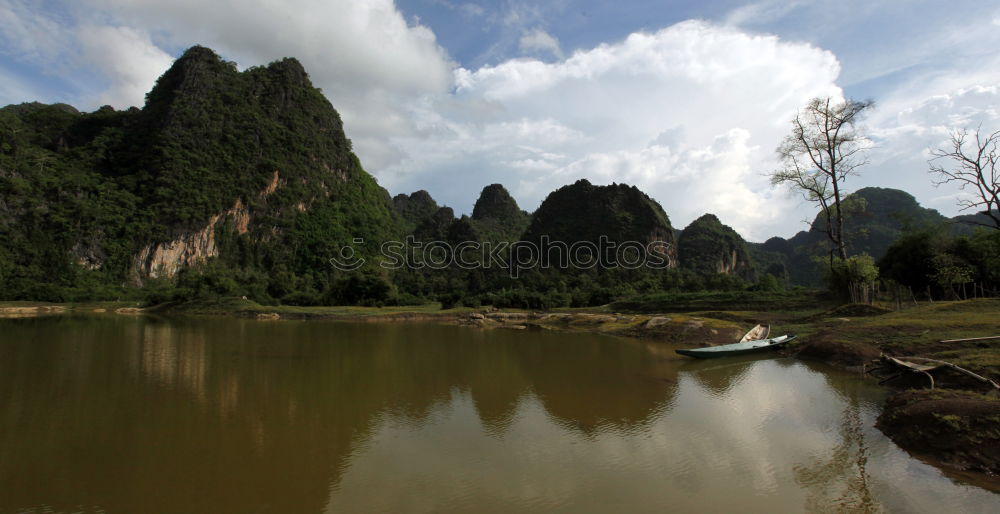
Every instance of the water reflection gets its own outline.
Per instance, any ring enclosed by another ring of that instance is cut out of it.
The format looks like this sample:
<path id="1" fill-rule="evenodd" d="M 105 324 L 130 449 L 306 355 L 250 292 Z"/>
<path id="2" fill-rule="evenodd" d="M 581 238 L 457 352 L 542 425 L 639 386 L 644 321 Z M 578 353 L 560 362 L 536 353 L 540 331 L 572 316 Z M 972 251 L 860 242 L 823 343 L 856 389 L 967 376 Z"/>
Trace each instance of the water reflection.
<path id="1" fill-rule="evenodd" d="M 795 476 L 798 483 L 806 486 L 808 493 L 806 504 L 807 509 L 811 511 L 830 509 L 841 511 L 869 512 L 879 510 L 870 486 L 870 477 L 866 468 L 869 454 L 865 441 L 865 436 L 858 403 L 854 400 L 843 411 L 843 422 L 839 431 L 840 441 L 827 456 L 815 456 L 810 463 L 795 468 Z"/>
<path id="2" fill-rule="evenodd" d="M 169 512 L 493 511 L 527 510 L 658 511 L 666 504 L 679 511 L 811 508 L 834 504 L 847 508 L 941 505 L 996 506 L 995 497 L 976 489 L 963 489 L 906 456 L 871 429 L 880 394 L 857 380 L 781 359 L 692 362 L 675 357 L 669 347 L 636 341 L 575 334 L 472 330 L 438 325 L 382 325 L 231 320 L 164 320 L 107 316 L 3 320 L 0 343 L 0 511 L 44 508 L 54 511 Z"/>

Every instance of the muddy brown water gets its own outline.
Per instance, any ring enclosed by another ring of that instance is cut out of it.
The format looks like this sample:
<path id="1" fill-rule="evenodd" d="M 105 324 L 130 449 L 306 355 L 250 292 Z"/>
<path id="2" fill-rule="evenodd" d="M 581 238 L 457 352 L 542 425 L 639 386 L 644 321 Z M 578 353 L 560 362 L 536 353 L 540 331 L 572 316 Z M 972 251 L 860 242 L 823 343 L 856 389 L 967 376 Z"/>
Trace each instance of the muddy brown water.
<path id="1" fill-rule="evenodd" d="M 899 449 L 873 426 L 885 393 L 854 375 L 781 357 L 693 361 L 674 355 L 672 346 L 621 338 L 553 332 L 482 330 L 442 325 L 150 318 L 106 315 L 0 320 L 0 512 L 217 513 L 438 512 L 788 512 L 801 511 L 1000 512 L 1000 495 L 950 477 Z"/>

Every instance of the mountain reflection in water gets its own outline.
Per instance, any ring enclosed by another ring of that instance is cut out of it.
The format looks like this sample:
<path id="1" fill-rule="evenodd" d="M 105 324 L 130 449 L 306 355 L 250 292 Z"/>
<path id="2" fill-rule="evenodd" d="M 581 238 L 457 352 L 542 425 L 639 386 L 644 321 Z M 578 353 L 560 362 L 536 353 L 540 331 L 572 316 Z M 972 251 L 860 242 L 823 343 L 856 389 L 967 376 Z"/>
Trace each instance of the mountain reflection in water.
<path id="1" fill-rule="evenodd" d="M 831 507 L 859 510 L 997 510 L 998 495 L 956 483 L 902 452 L 871 427 L 882 399 L 880 391 L 852 376 L 784 359 L 689 361 L 673 355 L 672 347 L 647 342 L 580 334 L 469 329 L 431 324 L 366 324 L 215 319 L 165 320 L 107 315 L 3 320 L 0 332 L 0 511 L 29 510 L 135 512 L 574 511 L 798 510 Z"/>

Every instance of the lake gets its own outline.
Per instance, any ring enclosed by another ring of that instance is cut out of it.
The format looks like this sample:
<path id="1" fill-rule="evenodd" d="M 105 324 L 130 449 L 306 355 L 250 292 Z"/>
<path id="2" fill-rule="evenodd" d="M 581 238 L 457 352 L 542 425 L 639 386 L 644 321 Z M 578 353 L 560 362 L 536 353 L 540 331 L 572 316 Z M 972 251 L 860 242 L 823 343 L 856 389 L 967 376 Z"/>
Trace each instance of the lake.
<path id="1" fill-rule="evenodd" d="M 696 361 L 673 354 L 674 346 L 623 338 L 547 331 L 481 330 L 437 324 L 394 324 L 137 317 L 95 314 L 0 320 L 0 512 L 219 513 L 434 512 L 764 512 L 795 511 L 1000 512 L 1000 495 L 953 479 L 899 449 L 873 426 L 886 392 L 856 375 L 779 356 Z"/>

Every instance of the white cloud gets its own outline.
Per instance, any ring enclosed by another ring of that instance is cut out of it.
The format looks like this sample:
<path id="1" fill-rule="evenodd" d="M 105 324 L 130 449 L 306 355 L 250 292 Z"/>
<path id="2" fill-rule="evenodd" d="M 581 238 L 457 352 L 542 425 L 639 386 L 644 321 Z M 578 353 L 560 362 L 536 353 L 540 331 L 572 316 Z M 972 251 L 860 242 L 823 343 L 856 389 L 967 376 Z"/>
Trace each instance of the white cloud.
<path id="1" fill-rule="evenodd" d="M 526 31 L 519 41 L 519 47 L 522 53 L 527 54 L 539 54 L 548 53 L 557 58 L 562 59 L 563 55 L 558 39 L 548 33 L 540 28 L 537 27 L 529 31 Z"/>
<path id="2" fill-rule="evenodd" d="M 126 108 L 130 106 L 143 106 L 145 94 L 151 89 L 158 77 L 171 65 L 173 58 L 168 54 L 154 45 L 148 36 L 128 27 L 92 26 L 85 26 L 80 28 L 77 35 L 83 57 L 99 69 L 110 83 L 110 87 L 99 95 L 97 100 L 103 104 L 110 104 L 117 108 Z"/>
<path id="3" fill-rule="evenodd" d="M 747 4 L 734 9 L 726 16 L 726 23 L 733 25 L 759 25 L 774 22 L 782 18 L 802 4 L 800 0 L 764 0 L 758 2 Z"/>
<path id="4" fill-rule="evenodd" d="M 58 22 L 40 12 L 35 4 L 19 0 L 7 0 L 0 7 L 0 53 L 6 54 L 23 61 L 38 61 L 42 60 L 52 63 L 69 46 Z"/>
<path id="5" fill-rule="evenodd" d="M 471 3 L 462 3 L 458 8 L 462 13 L 469 17 L 479 17 L 485 15 L 485 9 L 477 4 Z"/>
<path id="6" fill-rule="evenodd" d="M 532 210 L 552 189 L 584 177 L 596 183 L 626 182 L 638 186 L 662 203 L 675 225 L 682 227 L 708 210 L 750 237 L 765 238 L 779 230 L 790 235 L 808 215 L 782 216 L 780 207 L 794 207 L 797 201 L 771 189 L 761 172 L 771 168 L 775 147 L 788 130 L 792 112 L 812 96 L 840 93 L 834 82 L 840 67 L 834 55 L 809 45 L 784 42 L 775 37 L 748 34 L 737 29 L 700 22 L 685 22 L 654 33 L 637 33 L 616 44 L 604 44 L 554 63 L 521 58 L 474 70 L 458 69 L 455 75 L 455 94 L 429 103 L 415 114 L 425 132 L 393 140 L 409 157 L 383 170 L 380 179 L 396 192 L 425 188 L 460 211 L 469 211 L 476 191 L 488 182 L 504 182 L 523 206 Z"/>
<path id="7" fill-rule="evenodd" d="M 1000 71 L 991 84 L 975 84 L 955 89 L 944 89 L 953 85 L 952 79 L 941 83 L 929 82 L 921 89 L 902 88 L 897 94 L 890 95 L 871 118 L 872 133 L 878 145 L 871 155 L 871 163 L 862 179 L 863 184 L 902 188 L 913 194 L 927 207 L 936 208 L 949 217 L 960 213 L 956 200 L 963 195 L 954 184 L 934 188 L 928 169 L 929 150 L 945 146 L 952 131 L 963 128 L 973 130 L 980 126 L 985 132 L 1000 129 Z"/>

